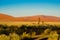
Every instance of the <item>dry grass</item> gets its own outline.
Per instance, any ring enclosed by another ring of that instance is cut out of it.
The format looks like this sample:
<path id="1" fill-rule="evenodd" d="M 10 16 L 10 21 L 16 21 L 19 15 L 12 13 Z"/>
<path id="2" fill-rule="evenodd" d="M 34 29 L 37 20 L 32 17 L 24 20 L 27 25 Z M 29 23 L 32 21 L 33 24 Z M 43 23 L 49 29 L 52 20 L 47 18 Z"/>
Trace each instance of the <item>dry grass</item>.
<path id="1" fill-rule="evenodd" d="M 0 24 L 6 24 L 10 26 L 11 25 L 18 25 L 16 26 L 25 25 L 38 25 L 38 22 L 0 22 Z M 40 22 L 40 24 L 46 25 L 50 24 L 51 25 L 60 25 L 60 22 L 43 22 L 45 23 Z"/>
<path id="2" fill-rule="evenodd" d="M 4 34 L 0 35 L 0 40 L 20 40 L 24 38 L 25 37 L 30 37 L 34 38 L 35 37 L 39 37 L 35 40 L 37 40 L 48 37 L 48 40 L 58 40 L 58 36 L 59 36 L 57 32 L 58 31 L 51 31 L 48 29 L 44 30 L 44 32 L 42 34 L 38 35 L 37 36 L 35 32 L 34 32 L 30 35 L 28 32 L 26 35 L 26 31 L 25 33 L 24 31 L 22 35 L 15 34 L 17 33 L 12 33 L 8 35 L 8 36 Z M 8 26 L 13 25 L 18 25 L 19 26 L 23 24 L 27 25 L 31 25 L 29 26 L 34 25 L 39 25 L 37 23 L 39 22 L 0 22 L 0 24 L 7 24 Z M 60 22 L 45 22 L 42 24 L 41 22 L 40 24 L 44 25 L 47 24 L 45 25 L 49 24 L 56 25 L 60 25 Z"/>

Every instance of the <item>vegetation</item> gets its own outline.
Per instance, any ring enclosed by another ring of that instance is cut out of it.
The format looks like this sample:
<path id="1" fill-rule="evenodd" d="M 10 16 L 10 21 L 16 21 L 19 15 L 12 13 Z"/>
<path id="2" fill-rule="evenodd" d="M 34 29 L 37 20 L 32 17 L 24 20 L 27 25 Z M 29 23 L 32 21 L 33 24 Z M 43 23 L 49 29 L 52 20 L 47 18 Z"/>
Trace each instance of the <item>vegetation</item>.
<path id="1" fill-rule="evenodd" d="M 9 26 L 8 25 L 0 25 L 0 35 L 1 35 L 3 34 L 7 36 L 10 36 L 10 39 L 9 40 L 11 40 L 12 37 L 9 35 L 14 33 L 19 36 L 19 40 L 24 40 L 23 38 L 25 38 L 26 40 L 28 39 L 26 39 L 27 38 L 27 36 L 25 36 L 23 35 L 25 33 L 25 34 L 28 34 L 28 36 L 30 36 L 30 37 L 28 37 L 28 38 L 32 38 L 31 36 L 32 36 L 33 32 L 37 33 L 35 35 L 40 35 L 44 33 L 46 29 L 49 29 L 51 33 L 51 31 L 56 31 L 60 35 L 60 27 L 59 26 L 55 26 L 55 25 L 47 25 L 47 26 L 44 26 L 44 25 L 39 25 L 39 26 L 36 26 L 34 25 L 34 26 L 31 26 L 29 25 L 28 27 L 27 25 L 23 25 L 19 27 L 18 26 L 13 26 L 13 25 Z M 33 38 L 34 40 L 35 38 Z M 48 33 L 48 32 L 47 32 Z M 22 35 L 23 35 L 23 36 Z M 60 37 L 60 36 L 59 36 Z M 25 38 L 26 37 L 26 38 Z M 32 39 L 31 39 L 32 40 Z"/>

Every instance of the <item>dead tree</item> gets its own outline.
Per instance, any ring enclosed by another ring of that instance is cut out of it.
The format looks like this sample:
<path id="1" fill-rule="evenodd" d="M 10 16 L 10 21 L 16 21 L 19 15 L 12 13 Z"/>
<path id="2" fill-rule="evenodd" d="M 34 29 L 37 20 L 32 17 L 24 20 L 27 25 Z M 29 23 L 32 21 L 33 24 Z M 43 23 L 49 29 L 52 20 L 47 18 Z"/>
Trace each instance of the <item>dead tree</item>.
<path id="1" fill-rule="evenodd" d="M 38 17 L 38 25 L 40 25 L 40 17 Z"/>

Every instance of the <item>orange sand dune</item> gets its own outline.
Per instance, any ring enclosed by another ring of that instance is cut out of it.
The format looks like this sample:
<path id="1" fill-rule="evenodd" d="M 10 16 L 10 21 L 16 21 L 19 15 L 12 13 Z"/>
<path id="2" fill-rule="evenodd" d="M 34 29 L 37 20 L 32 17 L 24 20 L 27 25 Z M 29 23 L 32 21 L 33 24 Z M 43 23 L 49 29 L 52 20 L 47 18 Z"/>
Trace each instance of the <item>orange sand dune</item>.
<path id="1" fill-rule="evenodd" d="M 28 22 L 35 22 L 39 20 L 40 17 L 40 21 L 49 22 L 60 22 L 60 17 L 48 16 L 41 15 L 33 16 L 20 17 L 14 17 L 9 15 L 3 14 L 0 13 L 0 21 L 15 21 Z"/>
<path id="2" fill-rule="evenodd" d="M 13 17 L 8 15 L 2 14 L 0 14 L 0 21 L 11 21 L 15 18 Z"/>

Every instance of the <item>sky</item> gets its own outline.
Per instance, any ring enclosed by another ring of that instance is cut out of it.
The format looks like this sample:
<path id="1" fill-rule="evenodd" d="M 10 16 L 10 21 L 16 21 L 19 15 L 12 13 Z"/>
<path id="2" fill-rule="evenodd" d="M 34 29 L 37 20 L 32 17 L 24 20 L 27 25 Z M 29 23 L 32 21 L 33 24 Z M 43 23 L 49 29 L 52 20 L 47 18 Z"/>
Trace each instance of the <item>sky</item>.
<path id="1" fill-rule="evenodd" d="M 11 15 L 16 17 L 23 16 L 29 16 L 38 15 L 42 15 L 55 16 L 59 16 L 60 18 L 60 0 L 0 0 L 0 13 Z"/>

